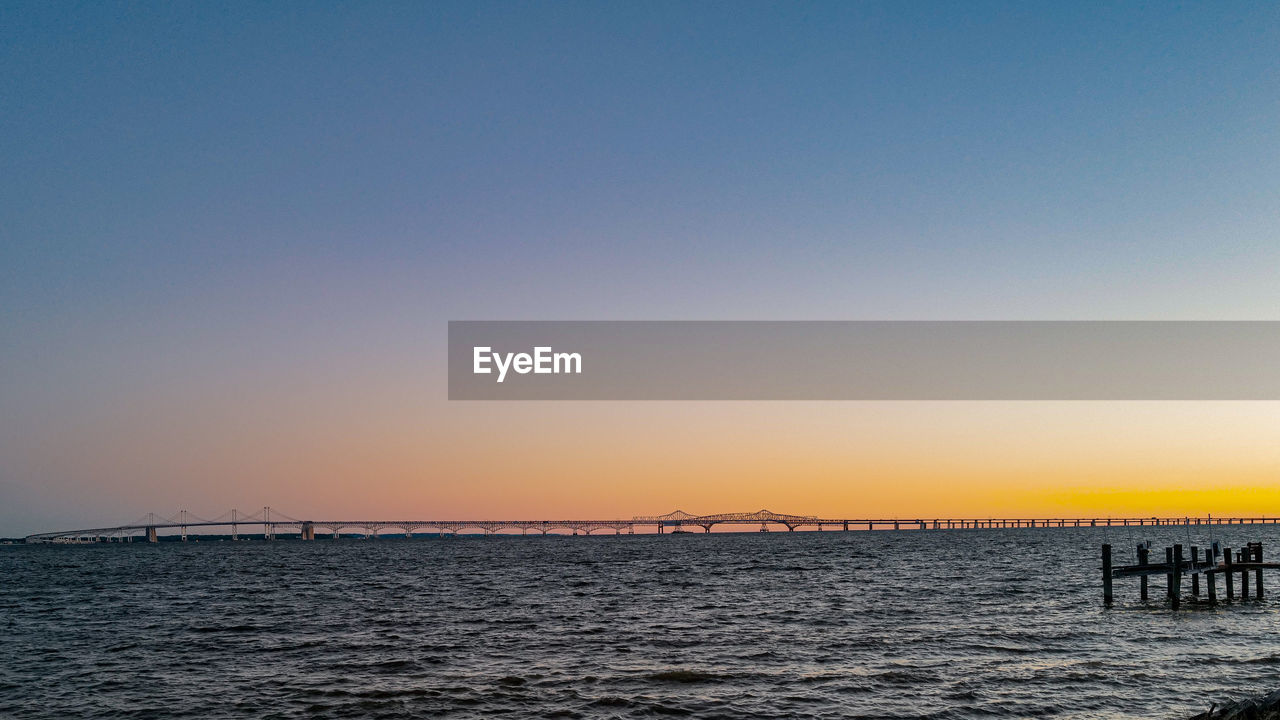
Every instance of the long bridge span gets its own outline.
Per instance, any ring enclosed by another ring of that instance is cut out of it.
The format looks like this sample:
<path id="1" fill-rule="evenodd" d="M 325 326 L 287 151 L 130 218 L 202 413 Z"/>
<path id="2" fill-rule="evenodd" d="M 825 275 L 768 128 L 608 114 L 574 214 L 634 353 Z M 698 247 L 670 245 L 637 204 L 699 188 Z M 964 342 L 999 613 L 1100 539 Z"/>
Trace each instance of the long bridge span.
<path id="1" fill-rule="evenodd" d="M 37 533 L 24 538 L 29 543 L 133 542 L 134 538 L 157 543 L 163 530 L 185 542 L 189 536 L 214 529 L 236 541 L 245 533 L 271 540 L 281 535 L 307 540 L 355 534 L 369 539 L 388 534 L 409 536 L 426 531 L 451 536 L 468 530 L 486 533 L 567 533 L 588 535 L 600 531 L 634 534 L 637 528 L 664 533 L 711 532 L 714 526 L 759 526 L 760 531 L 779 529 L 841 530 L 967 530 L 1023 528 L 1135 527 L 1278 524 L 1280 517 L 1223 517 L 1201 516 L 1168 517 L 1072 518 L 837 518 L 758 511 L 696 515 L 677 510 L 663 515 L 635 516 L 629 519 L 443 520 L 303 520 L 265 507 L 248 515 L 235 509 L 209 519 L 184 511 L 168 517 L 151 513 L 131 523 L 113 526 Z"/>

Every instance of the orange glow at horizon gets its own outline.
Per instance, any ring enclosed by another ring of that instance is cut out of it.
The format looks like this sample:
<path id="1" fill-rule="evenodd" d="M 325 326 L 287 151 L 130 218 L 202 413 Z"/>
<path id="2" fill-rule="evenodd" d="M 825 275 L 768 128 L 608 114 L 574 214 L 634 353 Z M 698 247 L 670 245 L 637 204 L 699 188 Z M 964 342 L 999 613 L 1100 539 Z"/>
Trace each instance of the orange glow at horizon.
<path id="1" fill-rule="evenodd" d="M 154 406 L 86 439 L 77 454 L 59 454 L 65 444 L 48 442 L 44 461 L 66 479 L 59 492 L 91 494 L 103 486 L 149 498 L 147 508 L 126 497 L 114 512 L 122 515 L 187 508 L 198 513 L 270 505 L 296 517 L 624 518 L 681 509 L 694 514 L 759 510 L 832 517 L 1006 517 L 1280 515 L 1280 403 L 430 403 L 430 414 L 387 387 L 385 391 L 341 400 L 305 392 L 281 394 L 256 404 L 273 410 L 243 418 L 234 399 L 203 398 L 206 414 L 179 422 L 165 406 Z"/>

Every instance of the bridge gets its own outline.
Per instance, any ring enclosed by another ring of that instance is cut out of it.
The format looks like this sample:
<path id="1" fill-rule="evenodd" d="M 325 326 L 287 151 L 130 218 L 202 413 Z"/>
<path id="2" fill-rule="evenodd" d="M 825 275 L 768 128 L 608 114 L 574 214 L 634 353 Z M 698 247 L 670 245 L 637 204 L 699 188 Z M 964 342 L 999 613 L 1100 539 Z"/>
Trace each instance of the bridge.
<path id="1" fill-rule="evenodd" d="M 195 531 L 212 531 L 238 541 L 246 530 L 271 541 L 281 534 L 309 541 L 325 536 L 335 539 L 347 533 L 372 538 L 391 533 L 408 537 L 424 532 L 453 536 L 466 531 L 480 531 L 487 535 L 518 530 L 522 533 L 590 535 L 599 531 L 634 534 L 638 527 L 659 533 L 689 533 L 695 527 L 709 534 L 714 526 L 758 526 L 762 532 L 772 528 L 826 530 L 969 530 L 1021 528 L 1139 527 L 1278 524 L 1280 517 L 1218 517 L 1036 518 L 831 518 L 764 511 L 695 515 L 678 510 L 664 515 L 634 516 L 630 519 L 438 520 L 302 520 L 265 507 L 251 514 L 233 510 L 208 519 L 183 510 L 169 517 L 151 513 L 133 522 L 115 526 L 37 533 L 24 538 L 29 543 L 132 542 L 136 536 L 148 542 L 158 542 L 162 530 L 185 541 Z"/>

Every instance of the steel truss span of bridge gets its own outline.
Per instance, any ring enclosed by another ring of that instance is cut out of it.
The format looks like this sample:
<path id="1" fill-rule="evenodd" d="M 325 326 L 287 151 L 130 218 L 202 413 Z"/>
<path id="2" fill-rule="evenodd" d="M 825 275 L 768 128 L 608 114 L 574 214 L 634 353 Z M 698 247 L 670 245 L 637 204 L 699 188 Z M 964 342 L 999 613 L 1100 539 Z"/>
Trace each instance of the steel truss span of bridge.
<path id="1" fill-rule="evenodd" d="M 345 534 L 372 538 L 388 534 L 411 536 L 422 531 L 452 536 L 465 531 L 480 531 L 487 535 L 497 533 L 546 534 L 554 532 L 590 535 L 598 531 L 633 534 L 637 528 L 653 530 L 660 534 L 693 532 L 692 527 L 709 534 L 715 526 L 758 526 L 761 533 L 772 528 L 824 530 L 971 530 L 1020 528 L 1138 527 L 1278 524 L 1280 517 L 1230 517 L 1060 518 L 835 518 L 777 513 L 766 510 L 754 512 L 695 515 L 679 511 L 658 515 L 606 520 L 300 520 L 265 507 L 249 515 L 234 509 L 214 518 L 204 518 L 184 510 L 169 518 L 152 513 L 131 523 L 115 526 L 40 533 L 25 537 L 27 543 L 132 542 L 135 537 L 157 543 L 163 531 L 184 541 L 198 532 L 218 530 L 207 534 L 228 535 L 236 541 L 245 533 L 271 540 L 281 535 L 310 540 L 326 536 L 335 539 Z"/>

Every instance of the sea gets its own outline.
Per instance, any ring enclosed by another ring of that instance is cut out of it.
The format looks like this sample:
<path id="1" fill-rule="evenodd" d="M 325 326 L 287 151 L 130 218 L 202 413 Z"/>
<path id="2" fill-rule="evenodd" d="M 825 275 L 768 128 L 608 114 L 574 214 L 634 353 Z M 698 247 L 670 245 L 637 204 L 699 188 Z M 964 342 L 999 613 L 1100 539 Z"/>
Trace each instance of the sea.
<path id="1" fill-rule="evenodd" d="M 0 547 L 0 717 L 63 720 L 67 718 L 729 718 L 1186 718 L 1214 704 L 1280 689 L 1280 573 L 1271 578 L 1264 599 L 1168 607 L 1164 578 L 1152 578 L 1150 601 L 1140 601 L 1138 580 L 1116 580 L 1114 606 L 1103 607 L 1099 547 L 1114 544 L 1117 564 L 1132 563 L 1136 542 L 1151 540 L 1158 558 L 1169 544 L 1238 546 L 1256 540 L 1280 554 L 1280 526 L 1191 527 L 603 535 L 223 541 Z"/>

